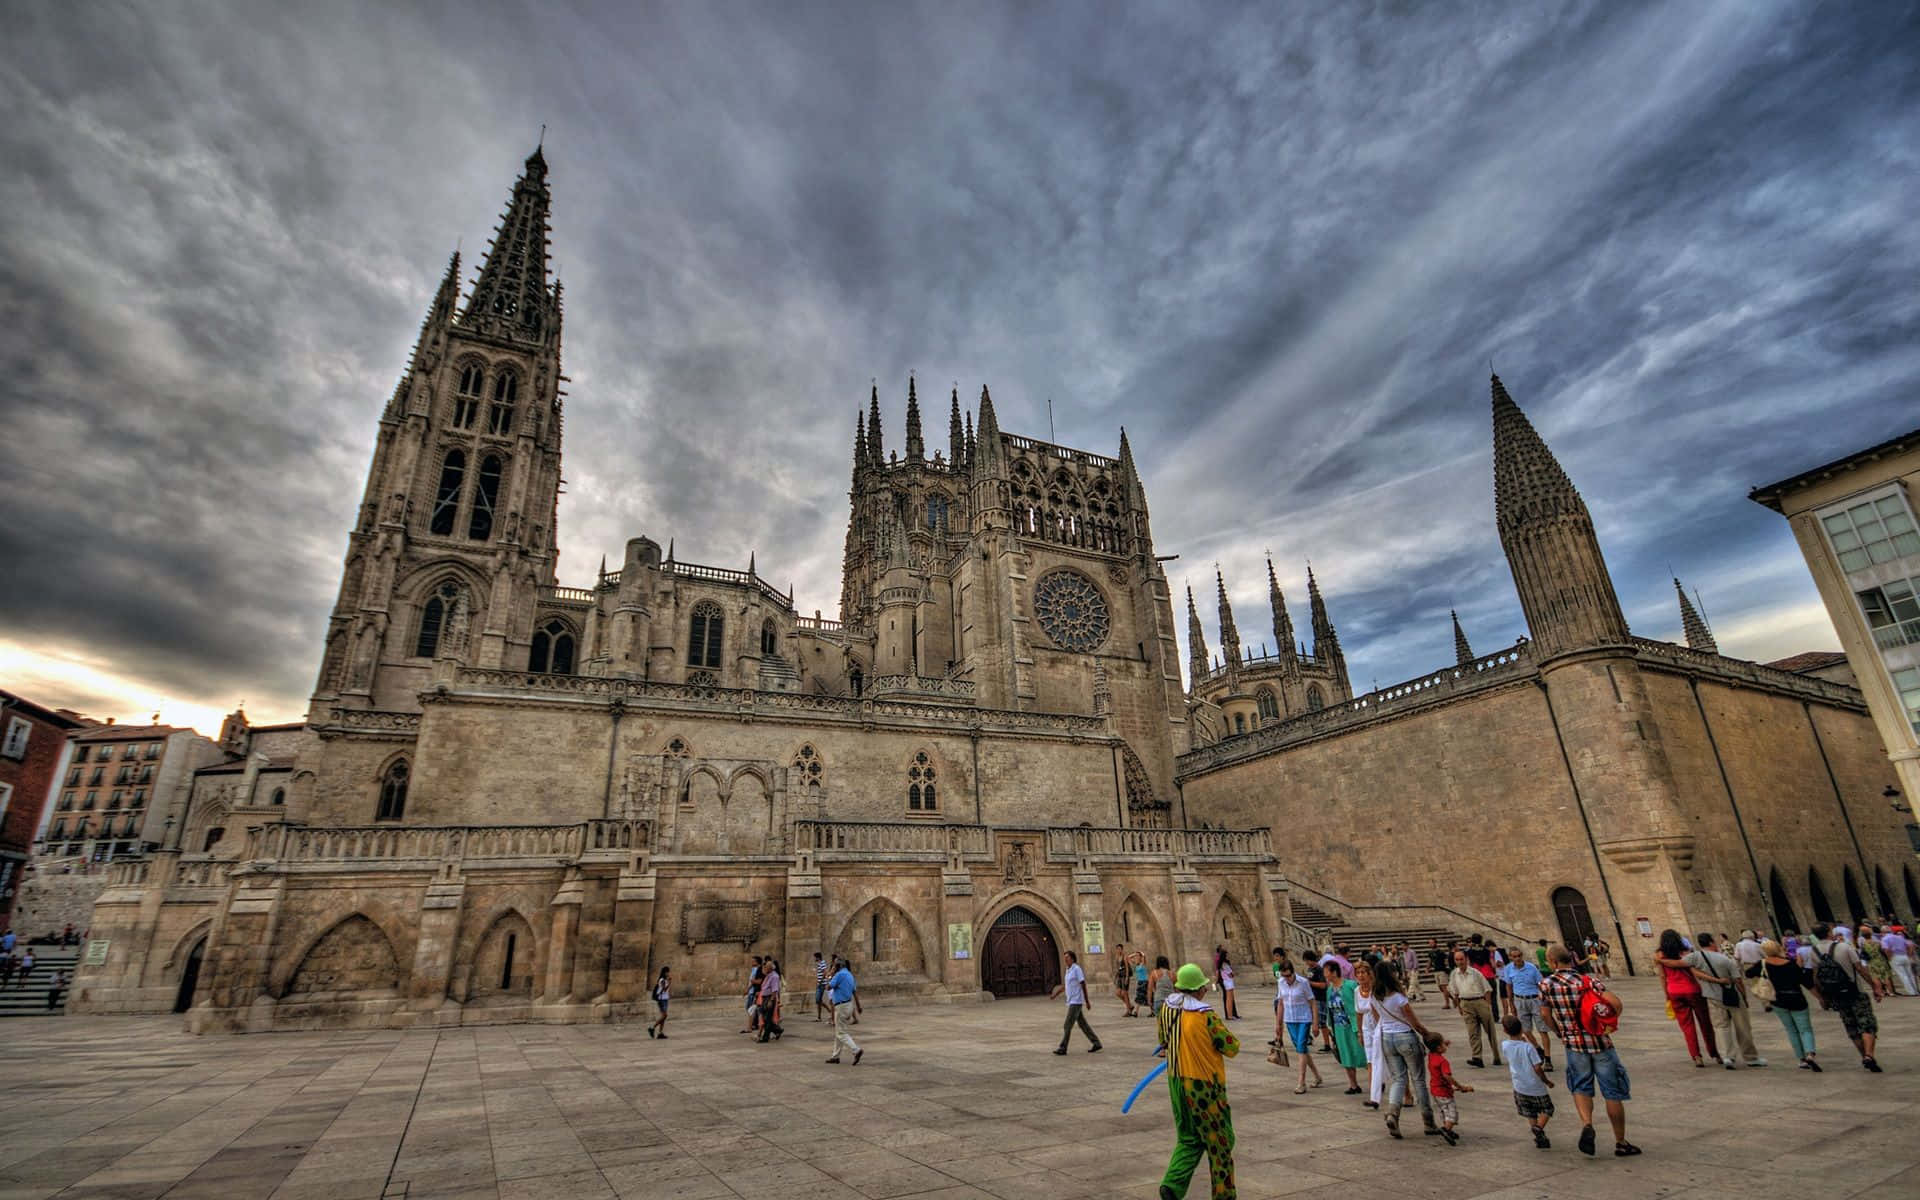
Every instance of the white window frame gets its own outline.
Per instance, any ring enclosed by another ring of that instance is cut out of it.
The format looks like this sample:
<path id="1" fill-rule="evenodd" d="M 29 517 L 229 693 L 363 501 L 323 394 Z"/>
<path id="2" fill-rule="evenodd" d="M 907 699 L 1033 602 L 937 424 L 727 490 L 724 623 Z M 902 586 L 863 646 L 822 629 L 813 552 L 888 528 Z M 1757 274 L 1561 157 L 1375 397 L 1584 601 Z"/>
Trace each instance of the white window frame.
<path id="1" fill-rule="evenodd" d="M 22 761 L 25 757 L 31 740 L 34 722 L 22 717 L 10 717 L 5 734 L 4 745 L 0 747 L 0 755 Z"/>
<path id="2" fill-rule="evenodd" d="M 1855 583 L 1868 578 L 1876 579 L 1888 569 L 1898 569 L 1898 564 L 1920 558 L 1920 551 L 1902 552 L 1897 544 L 1899 537 L 1920 529 L 1905 489 L 1898 482 L 1891 482 L 1831 503 L 1815 510 L 1814 517 L 1838 568 Z M 1833 517 L 1846 517 L 1850 531 L 1855 529 L 1850 511 L 1863 505 L 1874 506 L 1876 518 L 1884 527 L 1885 515 L 1878 511 L 1885 500 L 1894 500 L 1906 517 L 1909 527 L 1906 531 L 1887 531 L 1891 558 L 1878 562 L 1870 561 L 1855 567 L 1847 567 L 1843 554 L 1866 548 L 1865 540 L 1858 546 L 1844 549 L 1835 542 L 1835 533 L 1827 524 Z"/>

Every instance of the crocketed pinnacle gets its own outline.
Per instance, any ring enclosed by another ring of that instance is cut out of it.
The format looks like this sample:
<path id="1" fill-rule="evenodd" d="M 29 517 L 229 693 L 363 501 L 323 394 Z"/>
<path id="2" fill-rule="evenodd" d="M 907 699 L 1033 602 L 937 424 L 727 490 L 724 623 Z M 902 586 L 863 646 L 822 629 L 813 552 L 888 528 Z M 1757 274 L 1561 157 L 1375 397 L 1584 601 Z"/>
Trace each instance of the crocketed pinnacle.
<path id="1" fill-rule="evenodd" d="M 977 445 L 972 412 L 965 413 L 965 467 L 970 471 L 977 451 Z"/>
<path id="2" fill-rule="evenodd" d="M 1335 658 L 1341 654 L 1338 639 L 1310 563 L 1308 569 L 1308 585 L 1313 642 L 1313 655 L 1319 659 Z"/>
<path id="3" fill-rule="evenodd" d="M 550 192 L 546 177 L 547 169 L 543 154 L 538 149 L 526 159 L 524 172 L 516 183 L 461 319 L 463 326 L 520 340 L 539 341 L 549 324 L 558 325 L 558 315 L 547 279 Z"/>
<path id="4" fill-rule="evenodd" d="M 991 475 L 1000 472 L 1002 465 L 1002 456 L 999 428 L 989 390 L 984 384 L 981 391 L 974 462 L 976 471 Z"/>
<path id="5" fill-rule="evenodd" d="M 1472 662 L 1475 657 L 1460 623 L 1456 611 L 1450 610 L 1457 665 L 1466 665 Z"/>
<path id="6" fill-rule="evenodd" d="M 1673 580 L 1678 598 L 1686 644 L 1692 649 L 1714 654 L 1719 653 L 1716 641 L 1709 626 L 1696 609 L 1678 578 Z"/>
<path id="7" fill-rule="evenodd" d="M 1276 644 L 1283 666 L 1290 669 L 1298 666 L 1294 631 L 1282 589 L 1278 584 L 1271 557 L 1266 559 L 1273 627 Z"/>
<path id="8" fill-rule="evenodd" d="M 950 410 L 949 433 L 950 440 L 949 463 L 957 469 L 963 463 L 966 447 L 956 383 L 952 390 L 950 398 Z"/>
<path id="9" fill-rule="evenodd" d="M 1568 476 L 1520 408 L 1514 403 L 1497 374 L 1491 380 L 1494 444 L 1495 503 L 1497 524 L 1504 531 L 1521 521 L 1575 512 L 1586 517 L 1586 506 Z"/>
<path id="10" fill-rule="evenodd" d="M 885 461 L 881 420 L 876 381 L 872 387 L 867 425 L 868 437 L 868 456 L 870 464 L 876 467 L 883 466 Z"/>
<path id="11" fill-rule="evenodd" d="M 1216 576 L 1218 612 L 1223 659 L 1230 668 L 1237 668 L 1241 662 L 1240 643 L 1222 573 L 1216 564 Z"/>
<path id="12" fill-rule="evenodd" d="M 868 454 L 864 415 L 856 408 L 856 433 L 853 456 L 853 474 L 856 480 L 867 464 Z"/>
<path id="13" fill-rule="evenodd" d="M 1191 586 L 1186 587 L 1188 610 L 1189 665 L 1190 686 L 1196 686 L 1208 671 L 1208 653 Z"/>
<path id="14" fill-rule="evenodd" d="M 910 374 L 909 391 L 906 414 L 906 461 L 917 462 L 925 458 L 921 417 L 913 378 Z"/>

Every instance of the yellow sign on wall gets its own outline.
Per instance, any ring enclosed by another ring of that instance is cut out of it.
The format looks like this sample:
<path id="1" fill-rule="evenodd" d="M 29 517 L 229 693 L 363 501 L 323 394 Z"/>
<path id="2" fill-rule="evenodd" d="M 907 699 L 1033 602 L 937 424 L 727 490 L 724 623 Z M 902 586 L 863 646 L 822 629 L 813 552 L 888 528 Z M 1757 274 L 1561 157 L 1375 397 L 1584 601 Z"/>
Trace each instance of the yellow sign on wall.
<path id="1" fill-rule="evenodd" d="M 1084 949 L 1087 954 L 1104 954 L 1104 927 L 1102 921 L 1090 920 L 1082 923 L 1083 936 L 1082 941 Z"/>
<path id="2" fill-rule="evenodd" d="M 970 923 L 952 923 L 947 926 L 950 958 L 957 960 L 971 959 L 972 935 L 972 927 Z"/>

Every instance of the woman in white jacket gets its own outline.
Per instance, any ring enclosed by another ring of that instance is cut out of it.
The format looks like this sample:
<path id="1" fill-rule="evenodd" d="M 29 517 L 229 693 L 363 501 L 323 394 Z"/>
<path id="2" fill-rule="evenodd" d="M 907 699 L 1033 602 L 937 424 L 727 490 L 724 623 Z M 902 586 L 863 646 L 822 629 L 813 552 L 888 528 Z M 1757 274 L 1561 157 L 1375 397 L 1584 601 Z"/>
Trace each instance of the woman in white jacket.
<path id="1" fill-rule="evenodd" d="M 1363 959 L 1354 964 L 1357 992 L 1356 1009 L 1359 1017 L 1362 1042 L 1370 1071 L 1370 1089 L 1366 1107 L 1377 1110 L 1383 1097 L 1387 1071 L 1383 1059 L 1379 1027 L 1380 1010 L 1372 998 L 1374 976 L 1371 964 Z"/>

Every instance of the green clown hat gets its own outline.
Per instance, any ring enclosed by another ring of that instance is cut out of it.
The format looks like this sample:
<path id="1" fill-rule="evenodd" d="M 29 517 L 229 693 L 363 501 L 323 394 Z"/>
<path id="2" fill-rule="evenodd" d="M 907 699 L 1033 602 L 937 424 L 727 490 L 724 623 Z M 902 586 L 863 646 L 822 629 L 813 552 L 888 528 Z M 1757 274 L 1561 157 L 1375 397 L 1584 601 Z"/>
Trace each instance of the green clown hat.
<path id="1" fill-rule="evenodd" d="M 1176 974 L 1175 983 L 1176 989 L 1189 992 L 1202 991 L 1209 985 L 1209 981 L 1200 967 L 1191 963 L 1182 965 Z"/>

